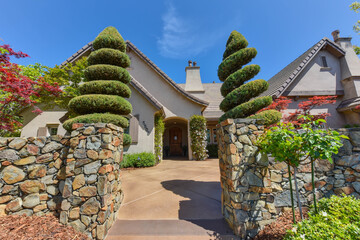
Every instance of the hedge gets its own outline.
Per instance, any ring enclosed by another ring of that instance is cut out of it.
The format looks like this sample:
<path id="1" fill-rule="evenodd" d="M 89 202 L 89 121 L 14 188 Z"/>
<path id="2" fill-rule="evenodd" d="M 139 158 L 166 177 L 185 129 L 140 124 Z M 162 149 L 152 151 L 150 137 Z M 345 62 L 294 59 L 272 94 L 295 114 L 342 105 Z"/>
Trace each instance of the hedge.
<path id="1" fill-rule="evenodd" d="M 232 31 L 226 45 L 226 49 L 223 55 L 223 60 L 232 54 L 239 50 L 248 46 L 248 42 L 247 41 L 243 35 L 236 31 Z"/>
<path id="2" fill-rule="evenodd" d="M 260 119 L 264 120 L 264 124 L 268 126 L 276 123 L 280 121 L 282 117 L 282 113 L 278 111 L 274 110 L 268 110 L 261 112 L 257 114 L 250 116 L 247 118 L 256 119 Z"/>
<path id="3" fill-rule="evenodd" d="M 67 131 L 71 131 L 72 129 L 72 125 L 75 123 L 111 123 L 121 127 L 124 128 L 128 127 L 129 125 L 128 119 L 124 117 L 115 114 L 105 113 L 99 114 L 101 113 L 94 113 L 92 114 L 82 115 L 68 120 L 64 122 L 63 126 Z"/>
<path id="4" fill-rule="evenodd" d="M 260 97 L 244 103 L 235 107 L 227 112 L 221 116 L 219 120 L 220 122 L 226 119 L 231 118 L 244 118 L 253 114 L 272 103 L 272 97 L 270 96 L 263 96 L 265 97 Z"/>
<path id="5" fill-rule="evenodd" d="M 222 96 L 224 97 L 229 93 L 241 85 L 245 82 L 251 79 L 258 74 L 260 70 L 260 66 L 253 64 L 252 65 L 248 65 L 232 74 L 225 80 L 220 89 Z"/>
<path id="6" fill-rule="evenodd" d="M 244 65 L 250 62 L 257 54 L 257 52 L 255 48 L 244 48 L 246 49 L 242 49 L 226 58 L 219 66 L 218 71 L 218 76 L 221 81 L 225 81 L 228 76 L 233 73 L 239 69 Z"/>
<path id="7" fill-rule="evenodd" d="M 89 94 L 100 94 L 115 95 L 120 96 L 125 98 L 129 98 L 131 95 L 131 91 L 129 87 L 125 84 L 121 82 L 117 81 L 111 81 L 107 80 L 105 81 L 99 80 L 97 81 L 85 82 L 85 83 L 79 86 L 79 90 L 82 95 Z"/>
<path id="8" fill-rule="evenodd" d="M 269 85 L 267 81 L 263 80 L 255 80 L 239 87 L 234 90 L 227 95 L 220 104 L 220 109 L 225 112 L 257 96 L 261 93 L 267 90 Z"/>
<path id="9" fill-rule="evenodd" d="M 96 38 L 93 42 L 93 47 L 96 51 L 97 50 L 101 48 L 110 48 L 120 50 L 121 52 L 125 52 L 126 50 L 126 44 L 119 32 L 118 32 L 116 28 L 110 26 L 103 30 Z"/>
<path id="10" fill-rule="evenodd" d="M 154 138 L 155 150 L 154 148 L 155 153 L 155 157 L 157 162 L 160 162 L 163 158 L 163 136 L 165 129 L 165 124 L 163 120 L 163 116 L 159 113 L 156 113 L 154 118 L 154 122 L 155 130 Z"/>
<path id="11" fill-rule="evenodd" d="M 105 64 L 96 64 L 98 65 L 93 65 L 86 68 L 84 72 L 85 77 L 87 81 L 100 80 L 115 80 L 120 81 L 126 84 L 130 82 L 131 81 L 131 77 L 127 70 L 123 68 L 116 66 Z"/>
<path id="12" fill-rule="evenodd" d="M 141 152 L 143 153 L 125 154 L 123 160 L 120 164 L 121 169 L 122 168 L 135 167 L 150 167 L 155 165 L 155 157 L 153 153 L 147 152 Z"/>
<path id="13" fill-rule="evenodd" d="M 128 146 L 132 143 L 132 139 L 130 135 L 125 133 L 123 135 L 123 146 Z"/>
<path id="14" fill-rule="evenodd" d="M 132 109 L 131 105 L 128 101 L 123 98 L 119 96 L 110 95 L 94 94 L 89 95 L 84 95 L 73 98 L 69 103 L 69 107 L 76 113 L 78 114 L 101 113 L 110 113 L 124 115 L 131 113 Z"/>
<path id="15" fill-rule="evenodd" d="M 206 121 L 205 117 L 197 115 L 193 115 L 192 117 L 191 115 L 189 126 L 190 124 L 191 151 L 192 150 L 193 155 L 196 160 L 204 160 L 208 157 L 206 147 L 207 143 L 206 126 Z"/>
<path id="16" fill-rule="evenodd" d="M 103 48 L 93 52 L 89 55 L 88 60 L 89 65 L 104 64 L 108 64 L 126 68 L 130 66 L 130 60 L 126 53 L 121 52 L 121 51 L 109 48 Z"/>

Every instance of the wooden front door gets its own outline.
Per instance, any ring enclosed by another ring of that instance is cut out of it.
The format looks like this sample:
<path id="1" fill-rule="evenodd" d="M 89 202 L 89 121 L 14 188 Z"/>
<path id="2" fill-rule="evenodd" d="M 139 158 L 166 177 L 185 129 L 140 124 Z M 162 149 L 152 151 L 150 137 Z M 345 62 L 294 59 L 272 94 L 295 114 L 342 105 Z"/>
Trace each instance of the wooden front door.
<path id="1" fill-rule="evenodd" d="M 169 129 L 170 145 L 170 155 L 173 156 L 181 156 L 182 154 L 182 132 L 180 128 L 176 127 Z"/>

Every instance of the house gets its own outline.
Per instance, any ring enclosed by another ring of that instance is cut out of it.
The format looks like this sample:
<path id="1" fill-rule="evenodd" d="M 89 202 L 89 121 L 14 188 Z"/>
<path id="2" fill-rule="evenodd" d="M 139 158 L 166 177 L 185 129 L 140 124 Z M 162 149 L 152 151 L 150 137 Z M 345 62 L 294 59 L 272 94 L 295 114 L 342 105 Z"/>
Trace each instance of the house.
<path id="1" fill-rule="evenodd" d="M 165 132 L 163 137 L 164 149 L 169 150 L 169 156 L 175 156 L 184 155 L 183 148 L 187 148 L 187 158 L 192 159 L 189 132 L 189 120 L 192 115 L 202 115 L 207 119 L 208 137 L 208 143 L 217 143 L 215 129 L 219 118 L 222 114 L 219 105 L 223 98 L 220 93 L 221 83 L 201 83 L 200 68 L 195 62 L 189 61 L 185 68 L 186 84 L 177 84 L 131 42 L 127 41 L 127 53 L 131 60 L 131 65 L 128 70 L 132 78 L 130 85 L 132 95 L 129 100 L 133 107 L 133 111 L 130 117 L 130 126 L 128 130 L 132 138 L 132 144 L 124 150 L 128 153 L 141 152 L 145 151 L 154 152 L 154 117 L 156 113 L 162 114 L 165 122 Z M 294 111 L 297 107 L 298 103 L 312 96 L 327 95 L 337 96 L 336 104 L 323 106 L 313 110 L 320 112 L 327 112 L 332 115 L 328 120 L 329 126 L 335 128 L 342 127 L 346 124 L 360 124 L 360 119 L 358 107 L 360 103 L 360 61 L 355 53 L 351 44 L 351 38 L 341 38 L 338 31 L 333 32 L 334 41 L 327 38 L 323 38 L 269 80 L 269 89 L 261 95 L 275 97 L 286 96 L 292 99 L 293 103 L 289 107 L 288 111 Z M 40 115 L 35 115 L 29 108 L 21 113 L 24 117 L 24 126 L 20 135 L 24 137 L 35 136 L 44 136 L 54 134 L 66 134 L 61 124 L 65 119 L 66 110 L 56 109 L 52 111 L 45 111 Z M 62 64 L 75 62 L 79 58 L 90 55 L 92 47 L 92 42 L 82 48 Z"/>
<path id="2" fill-rule="evenodd" d="M 360 61 L 353 48 L 350 37 L 339 37 L 340 32 L 337 30 L 332 33 L 333 37 L 333 41 L 325 37 L 318 42 L 296 59 L 275 75 L 269 81 L 269 89 L 261 95 L 264 96 L 272 96 L 276 98 L 280 96 L 285 96 L 292 99 L 293 103 L 289 107 L 288 111 L 294 111 L 300 102 L 309 97 L 318 96 L 337 96 L 336 104 L 325 105 L 314 109 L 312 113 L 321 112 L 326 112 L 332 114 L 328 119 L 328 125 L 333 128 L 340 128 L 347 124 L 353 125 L 360 124 L 360 118 L 358 106 L 360 105 Z"/>
<path id="3" fill-rule="evenodd" d="M 219 104 L 222 99 L 221 95 L 219 91 L 221 84 L 217 83 L 203 84 L 200 75 L 200 67 L 190 61 L 185 69 L 186 73 L 186 84 L 177 84 L 130 41 L 126 41 L 127 47 L 127 53 L 131 61 L 131 66 L 127 69 L 131 75 L 132 79 L 130 86 L 132 93 L 129 101 L 134 109 L 130 117 L 130 125 L 128 131 L 132 138 L 132 144 L 124 150 L 128 153 L 143 152 L 154 152 L 154 118 L 155 114 L 160 113 L 164 117 L 165 127 L 165 132 L 163 138 L 165 148 L 169 149 L 169 156 L 183 156 L 185 153 L 187 158 L 192 159 L 191 149 L 190 151 L 189 120 L 192 115 L 202 115 L 206 117 L 208 121 L 208 134 L 210 143 L 216 143 L 215 131 L 215 127 L 222 113 L 219 108 Z M 26 109 L 22 114 L 24 121 L 24 126 L 21 133 L 22 137 L 37 136 L 43 136 L 55 134 L 65 134 L 66 130 L 62 128 L 62 123 L 66 118 L 66 111 L 61 109 L 57 109 L 50 111 L 45 111 L 40 115 L 36 115 L 30 111 L 33 109 Z M 89 55 L 92 49 L 92 42 L 82 48 L 64 62 L 62 65 L 75 62 L 76 60 Z"/>

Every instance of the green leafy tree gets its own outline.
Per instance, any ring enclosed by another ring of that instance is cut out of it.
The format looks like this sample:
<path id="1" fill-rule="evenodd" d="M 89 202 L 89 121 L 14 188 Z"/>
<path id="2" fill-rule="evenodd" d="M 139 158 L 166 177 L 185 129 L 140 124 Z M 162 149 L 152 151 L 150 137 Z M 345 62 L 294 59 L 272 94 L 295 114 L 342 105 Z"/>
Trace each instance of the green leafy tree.
<path id="1" fill-rule="evenodd" d="M 304 157 L 305 153 L 302 151 L 302 147 L 303 141 L 301 137 L 295 129 L 292 123 L 279 123 L 278 126 L 273 127 L 266 131 L 266 133 L 258 140 L 258 145 L 263 153 L 270 154 L 274 157 L 276 161 L 281 162 L 285 162 L 288 167 L 289 181 L 291 200 L 292 209 L 293 217 L 293 222 L 296 223 L 295 214 L 294 200 L 293 195 L 292 176 L 291 167 L 296 168 L 300 164 L 300 160 Z M 300 206 L 299 196 L 298 198 L 298 203 Z M 295 183 L 297 181 L 295 176 Z"/>
<path id="2" fill-rule="evenodd" d="M 69 101 L 69 109 L 80 116 L 67 120 L 64 124 L 64 129 L 71 130 L 73 123 L 92 123 L 96 122 L 111 123 L 126 128 L 129 124 L 128 119 L 120 115 L 129 115 L 132 111 L 132 105 L 124 98 L 129 98 L 131 93 L 130 89 L 127 85 L 131 79 L 129 74 L 126 69 L 130 64 L 130 60 L 126 53 L 126 44 L 119 32 L 113 27 L 107 27 L 97 36 L 93 43 L 94 51 L 89 55 L 88 60 L 89 65 L 84 71 L 86 82 L 79 86 L 79 90 L 82 95 L 74 98 Z"/>
<path id="3" fill-rule="evenodd" d="M 68 63 L 64 66 L 55 65 L 55 67 L 49 67 L 36 63 L 34 65 L 22 66 L 21 65 L 22 73 L 28 77 L 33 80 L 38 78 L 43 77 L 46 82 L 52 84 L 57 83 L 62 89 L 62 93 L 57 98 L 47 94 L 41 94 L 37 102 L 42 103 L 47 103 L 42 105 L 42 109 L 51 109 L 57 106 L 62 109 L 68 109 L 68 105 L 70 100 L 75 97 L 80 95 L 79 87 L 81 83 L 85 80 L 84 73 L 87 66 L 87 58 L 83 57 L 75 62 L 74 64 Z"/>
<path id="4" fill-rule="evenodd" d="M 352 10 L 357 13 L 359 13 L 360 7 L 360 3 L 356 1 L 357 2 L 354 2 L 349 6 L 351 10 Z M 360 34 L 360 20 L 358 20 L 353 27 L 353 29 L 356 33 Z M 355 45 L 354 44 L 354 49 L 357 55 L 359 55 L 360 53 L 360 47 L 359 47 Z"/>
<path id="5" fill-rule="evenodd" d="M 220 105 L 220 109 L 225 112 L 220 118 L 220 122 L 228 118 L 245 118 L 254 114 L 253 118 L 265 119 L 267 124 L 275 123 L 281 119 L 281 113 L 273 110 L 259 114 L 255 114 L 258 111 L 268 106 L 272 103 L 272 96 L 257 97 L 263 92 L 267 90 L 269 85 L 267 81 L 263 80 L 256 80 L 243 84 L 258 74 L 260 70 L 259 66 L 254 64 L 245 66 L 247 64 L 258 54 L 255 48 L 247 48 L 248 43 L 244 36 L 234 30 L 230 35 L 226 45 L 226 49 L 223 55 L 223 60 L 218 69 L 218 76 L 220 80 L 224 82 L 221 87 L 221 93 L 224 98 Z"/>
<path id="6" fill-rule="evenodd" d="M 348 139 L 348 137 L 344 135 L 340 135 L 337 131 L 330 129 L 326 129 L 322 128 L 322 124 L 326 124 L 326 121 L 323 119 L 318 119 L 312 122 L 312 118 L 308 116 L 301 116 L 305 119 L 305 123 L 301 125 L 302 132 L 301 136 L 303 140 L 303 151 L 307 153 L 306 158 L 310 158 L 311 166 L 312 186 L 314 206 L 315 212 L 317 212 L 316 190 L 315 185 L 314 167 L 314 163 L 316 159 L 325 159 L 333 163 L 332 156 L 333 154 L 337 154 L 340 147 L 342 146 L 341 139 Z"/>

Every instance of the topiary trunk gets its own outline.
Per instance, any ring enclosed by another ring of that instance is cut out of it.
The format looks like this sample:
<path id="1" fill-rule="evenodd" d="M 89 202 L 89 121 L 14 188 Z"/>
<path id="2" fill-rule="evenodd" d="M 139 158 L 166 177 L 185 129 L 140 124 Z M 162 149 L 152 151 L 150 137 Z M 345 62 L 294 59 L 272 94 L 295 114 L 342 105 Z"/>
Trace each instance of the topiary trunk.
<path id="1" fill-rule="evenodd" d="M 245 65 L 249 63 L 257 54 L 256 48 L 247 48 L 248 44 L 247 40 L 238 31 L 233 31 L 230 36 L 227 42 L 225 51 L 223 55 L 223 60 L 218 69 L 218 76 L 220 80 L 224 82 L 221 87 L 221 93 L 224 97 L 224 99 L 220 105 L 220 109 L 225 112 L 218 120 L 222 121 L 228 118 L 245 118 L 251 116 L 251 118 L 264 119 L 266 124 L 269 125 L 278 121 L 281 119 L 281 113 L 273 110 L 261 112 L 261 114 L 254 115 L 256 112 L 268 106 L 272 103 L 272 96 L 257 97 L 263 92 L 267 90 L 269 85 L 267 81 L 263 80 L 256 80 L 245 84 L 243 83 L 251 79 L 259 73 L 260 69 L 259 65 L 250 65 L 243 67 Z"/>
<path id="2" fill-rule="evenodd" d="M 126 53 L 126 44 L 119 32 L 113 27 L 107 27 L 98 35 L 93 44 L 94 51 L 89 55 L 88 60 L 89 65 L 85 70 L 85 75 L 86 81 L 79 89 L 82 95 L 74 98 L 69 103 L 69 108 L 74 112 L 80 116 L 67 120 L 64 124 L 64 129 L 71 130 L 73 123 L 94 123 L 98 122 L 107 123 L 112 123 L 124 128 L 128 127 L 128 120 L 120 115 L 129 115 L 132 111 L 132 105 L 124 98 L 129 98 L 131 94 L 130 88 L 126 85 L 130 82 L 131 78 L 126 68 L 130 66 L 130 60 Z"/>

